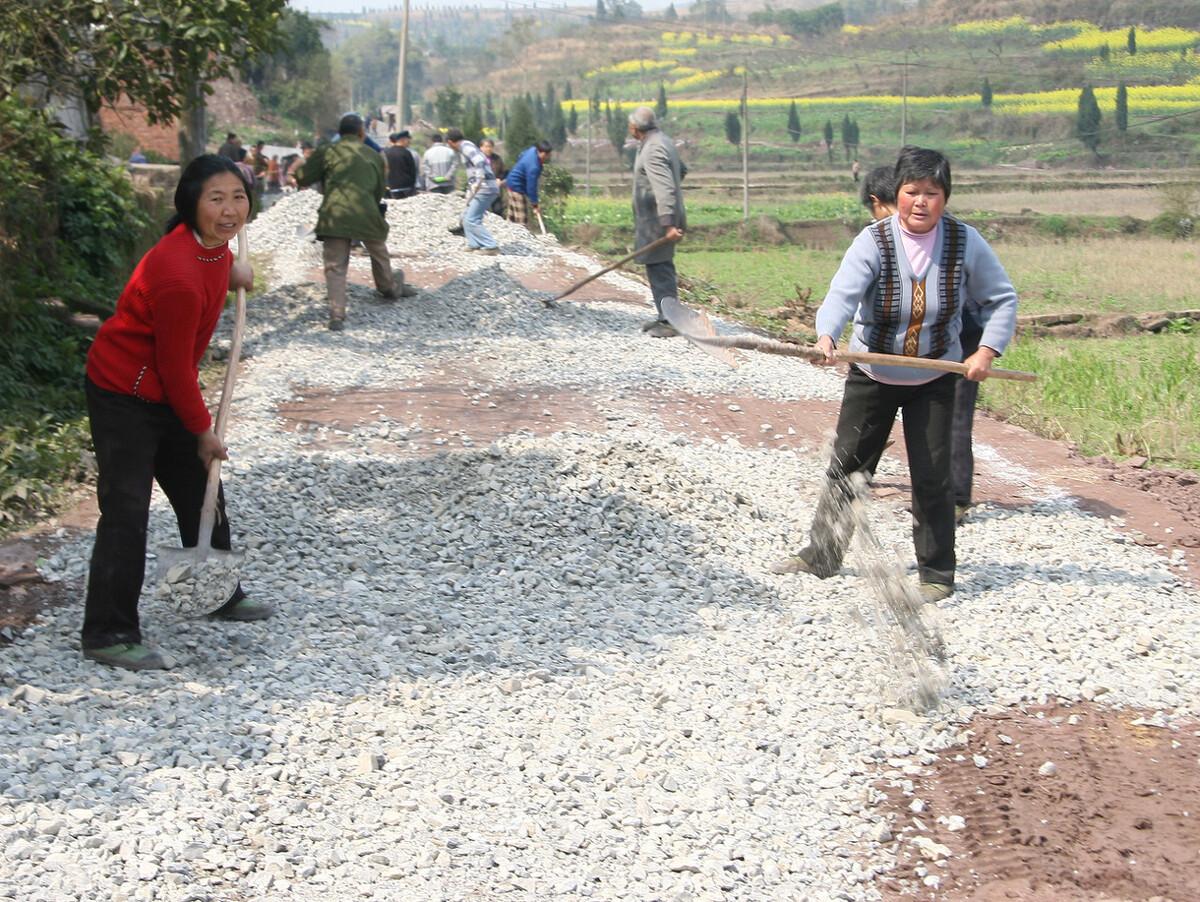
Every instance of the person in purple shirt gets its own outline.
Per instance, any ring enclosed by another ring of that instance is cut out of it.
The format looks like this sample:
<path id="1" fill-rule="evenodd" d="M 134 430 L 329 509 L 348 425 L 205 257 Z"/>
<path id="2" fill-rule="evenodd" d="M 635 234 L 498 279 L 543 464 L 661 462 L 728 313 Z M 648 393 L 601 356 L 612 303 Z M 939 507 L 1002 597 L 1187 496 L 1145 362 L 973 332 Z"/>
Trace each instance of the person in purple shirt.
<path id="1" fill-rule="evenodd" d="M 505 179 L 508 195 L 507 217 L 509 221 L 525 225 L 532 230 L 530 223 L 530 213 L 540 214 L 540 207 L 538 189 L 543 166 L 549 161 L 552 153 L 551 145 L 543 140 L 523 151 Z"/>

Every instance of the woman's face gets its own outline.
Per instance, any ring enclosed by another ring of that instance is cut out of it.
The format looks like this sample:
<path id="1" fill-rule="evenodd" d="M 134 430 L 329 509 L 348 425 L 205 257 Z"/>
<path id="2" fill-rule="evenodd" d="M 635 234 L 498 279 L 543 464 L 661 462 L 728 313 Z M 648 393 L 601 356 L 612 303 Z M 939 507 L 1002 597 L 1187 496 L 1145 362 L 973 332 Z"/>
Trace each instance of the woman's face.
<path id="1" fill-rule="evenodd" d="M 902 184 L 897 193 L 897 207 L 901 225 L 910 233 L 921 234 L 928 232 L 937 225 L 945 209 L 946 197 L 942 187 L 929 178 Z"/>
<path id="2" fill-rule="evenodd" d="M 205 245 L 210 247 L 219 245 L 232 239 L 243 226 L 249 214 L 250 203 L 245 184 L 239 176 L 229 172 L 223 172 L 209 178 L 203 185 L 196 211 L 196 229 Z"/>

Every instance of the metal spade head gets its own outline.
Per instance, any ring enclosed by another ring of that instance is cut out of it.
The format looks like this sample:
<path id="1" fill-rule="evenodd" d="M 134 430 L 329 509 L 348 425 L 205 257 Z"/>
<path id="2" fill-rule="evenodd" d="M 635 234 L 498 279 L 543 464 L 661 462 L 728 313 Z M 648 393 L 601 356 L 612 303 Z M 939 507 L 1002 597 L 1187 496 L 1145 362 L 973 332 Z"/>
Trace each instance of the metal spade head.
<path id="1" fill-rule="evenodd" d="M 201 546 L 189 548 L 161 547 L 157 550 L 158 557 L 156 571 L 157 583 L 155 595 L 180 616 L 185 618 L 200 617 L 212 613 L 224 605 L 236 590 L 245 556 L 241 553 Z"/>
<path id="2" fill-rule="evenodd" d="M 711 338 L 717 334 L 708 316 L 701 311 L 691 309 L 672 297 L 665 297 L 662 301 L 662 311 L 668 322 L 679 334 L 706 353 L 720 361 L 736 369 L 740 362 L 731 350 L 712 346 L 696 339 Z"/>

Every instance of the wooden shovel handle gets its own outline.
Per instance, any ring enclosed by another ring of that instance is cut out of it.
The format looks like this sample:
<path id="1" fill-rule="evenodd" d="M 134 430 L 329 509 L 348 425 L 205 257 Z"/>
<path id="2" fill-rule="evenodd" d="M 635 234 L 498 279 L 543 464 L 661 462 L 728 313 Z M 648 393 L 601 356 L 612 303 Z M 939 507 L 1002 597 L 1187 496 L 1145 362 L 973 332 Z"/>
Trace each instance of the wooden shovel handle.
<path id="1" fill-rule="evenodd" d="M 636 250 L 615 262 L 581 280 L 556 296 L 553 300 L 558 301 L 573 293 L 592 281 L 622 266 L 637 257 L 650 252 L 672 242 L 672 238 L 666 235 Z"/>
<path id="2" fill-rule="evenodd" d="M 214 429 L 214 433 L 223 444 L 236 376 L 236 371 L 241 351 L 246 313 L 246 290 L 242 287 L 238 287 L 233 332 L 223 387 Z M 211 537 L 216 515 L 216 508 L 222 461 L 218 456 L 210 462 L 205 494 L 200 514 L 199 531 L 197 548 L 211 548 Z M 238 262 L 245 263 L 248 258 L 248 242 L 244 227 L 238 234 Z"/>
<path id="3" fill-rule="evenodd" d="M 685 334 L 686 339 L 694 342 L 715 347 L 757 351 L 776 355 L 797 357 L 813 360 L 824 359 L 824 353 L 815 347 L 790 344 L 759 336 L 748 335 L 712 336 Z M 965 375 L 967 368 L 964 363 L 924 358 L 866 352 L 835 352 L 836 360 L 843 362 L 930 370 Z M 991 369 L 987 377 L 1029 382 L 1036 381 L 1038 375 L 1030 372 L 999 369 Z"/>

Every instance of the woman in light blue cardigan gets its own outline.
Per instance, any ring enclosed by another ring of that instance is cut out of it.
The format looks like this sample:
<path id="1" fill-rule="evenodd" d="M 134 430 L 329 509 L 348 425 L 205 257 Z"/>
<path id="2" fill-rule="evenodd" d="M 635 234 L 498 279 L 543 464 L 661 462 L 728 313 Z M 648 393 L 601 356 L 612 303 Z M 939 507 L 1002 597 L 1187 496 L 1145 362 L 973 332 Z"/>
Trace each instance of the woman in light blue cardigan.
<path id="1" fill-rule="evenodd" d="M 937 151 L 906 146 L 896 162 L 897 214 L 864 228 L 845 255 L 817 315 L 818 347 L 825 352 L 825 364 L 835 363 L 837 342 L 846 326 L 854 321 L 849 349 L 897 355 L 896 366 L 850 365 L 833 452 L 807 547 L 771 568 L 778 573 L 806 572 L 824 579 L 838 572 L 853 529 L 846 511 L 852 492 L 848 477 L 876 458 L 886 442 L 897 412 L 901 410 L 912 487 L 913 532 L 922 597 L 933 602 L 949 596 L 955 588 L 955 504 L 951 476 L 951 427 L 956 380 L 964 377 L 902 366 L 903 356 L 962 361 L 967 365 L 966 379 L 982 381 L 1014 335 L 1017 301 L 1015 290 L 994 252 L 976 230 L 943 213 L 951 190 L 950 163 Z M 963 310 L 970 303 L 983 327 L 978 349 L 963 361 L 961 339 Z"/>

